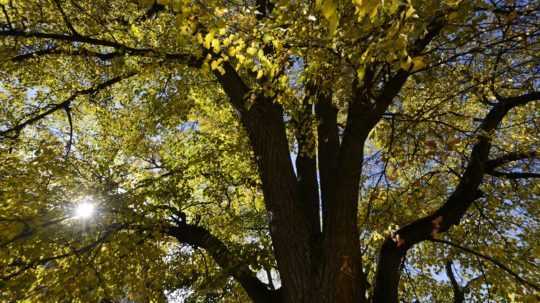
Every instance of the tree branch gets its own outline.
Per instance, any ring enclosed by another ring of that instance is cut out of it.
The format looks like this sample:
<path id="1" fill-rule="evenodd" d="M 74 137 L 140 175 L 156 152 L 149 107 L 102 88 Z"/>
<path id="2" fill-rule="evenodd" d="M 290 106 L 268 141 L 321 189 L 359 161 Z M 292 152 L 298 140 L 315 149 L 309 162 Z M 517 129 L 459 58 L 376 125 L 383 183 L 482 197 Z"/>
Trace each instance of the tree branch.
<path id="1" fill-rule="evenodd" d="M 511 104 L 514 106 L 524 105 L 532 101 L 536 101 L 540 100 L 540 91 L 534 91 L 518 96 L 509 97 L 505 97 L 498 95 L 497 98 L 498 98 L 500 102 Z"/>
<path id="2" fill-rule="evenodd" d="M 522 284 L 532 288 L 536 290 L 536 291 L 540 291 L 540 286 L 537 285 L 520 277 L 519 275 L 510 269 L 499 261 L 489 256 L 484 255 L 471 249 L 452 242 L 440 239 L 429 239 L 433 242 L 445 244 L 459 249 L 463 251 L 474 255 L 480 258 L 488 261 L 506 272 L 515 278 L 519 282 Z"/>
<path id="3" fill-rule="evenodd" d="M 59 1 L 60 0 L 54 0 L 54 2 L 61 14 L 65 24 L 66 24 L 67 27 L 71 32 L 74 36 L 80 36 L 80 35 L 73 26 L 62 7 Z"/>
<path id="4" fill-rule="evenodd" d="M 321 232 L 319 212 L 319 194 L 317 176 L 317 169 L 315 145 L 315 135 L 312 129 L 313 119 L 313 105 L 309 100 L 310 95 L 307 95 L 302 102 L 302 106 L 294 120 L 295 128 L 295 135 L 298 146 L 298 153 L 296 159 L 296 169 L 301 201 L 302 202 L 305 215 L 310 226 L 310 230 L 312 241 L 312 247 L 320 244 L 320 236 Z"/>
<path id="5" fill-rule="evenodd" d="M 103 60 L 108 60 L 126 54 L 137 56 L 154 57 L 162 57 L 171 60 L 177 60 L 189 66 L 196 67 L 201 67 L 203 60 L 191 54 L 174 53 L 170 54 L 162 54 L 150 48 L 135 48 L 116 42 L 103 39 L 88 37 L 80 35 L 70 35 L 62 33 L 48 33 L 36 31 L 25 31 L 17 29 L 6 30 L 0 31 L 0 37 L 14 37 L 31 38 L 48 39 L 67 42 L 77 42 L 97 46 L 105 46 L 117 49 L 120 52 L 106 53 L 98 53 L 87 50 L 69 51 L 55 50 L 55 48 L 37 51 L 30 54 L 19 55 L 11 59 L 14 61 L 21 61 L 35 55 L 58 54 L 81 55 L 90 55 L 95 56 Z"/>
<path id="6" fill-rule="evenodd" d="M 346 274 L 341 269 L 344 264 L 328 269 L 332 272 L 324 274 L 331 277 L 343 277 L 347 282 L 340 281 L 336 288 L 349 287 L 356 287 L 360 284 L 361 258 L 359 250 L 357 218 L 358 208 L 358 197 L 363 161 L 364 144 L 370 132 L 376 125 L 401 89 L 410 74 L 407 70 L 400 69 L 386 82 L 378 93 L 373 92 L 377 86 L 373 68 L 367 68 L 361 84 L 357 78 L 353 84 L 353 97 L 349 105 L 347 120 L 337 162 L 337 184 L 334 200 L 328 205 L 327 218 L 324 233 L 324 247 L 328 262 L 351 259 L 354 265 L 350 267 L 351 276 L 357 278 L 353 279 L 345 278 Z M 427 34 L 415 42 L 409 52 L 413 55 L 419 54 L 441 30 L 444 24 L 444 16 L 440 15 L 433 18 L 427 29 Z M 379 302 L 387 302 L 384 298 Z"/>
<path id="7" fill-rule="evenodd" d="M 503 177 L 509 179 L 523 179 L 540 178 L 540 173 L 526 172 L 503 172 L 495 170 L 487 170 L 486 173 L 492 176 L 497 177 Z"/>
<path id="8" fill-rule="evenodd" d="M 162 4 L 161 4 L 156 1 L 151 5 L 145 13 L 145 14 L 137 18 L 136 21 L 141 22 L 151 19 L 157 16 L 158 14 L 166 9 L 166 6 Z"/>
<path id="9" fill-rule="evenodd" d="M 228 249 L 226 245 L 207 230 L 200 226 L 183 223 L 176 226 L 167 227 L 165 233 L 175 238 L 182 243 L 188 244 L 195 247 L 200 247 L 206 250 L 213 258 L 220 267 L 227 273 L 234 277 L 242 286 L 246 291 L 248 295 L 255 303 L 263 302 L 264 303 L 277 302 L 273 300 L 278 299 L 278 293 L 267 288 L 265 284 L 260 281 L 249 268 L 249 264 L 239 258 Z"/>
<path id="10" fill-rule="evenodd" d="M 537 152 L 535 151 L 529 151 L 527 152 L 519 152 L 509 153 L 504 155 L 497 158 L 491 159 L 486 162 L 486 170 L 492 170 L 507 163 L 519 160 L 535 158 L 537 156 Z"/>
<path id="11" fill-rule="evenodd" d="M 520 96 L 513 98 L 504 98 L 492 108 L 483 120 L 477 131 L 477 143 L 473 146 L 469 162 L 461 179 L 455 190 L 441 207 L 432 214 L 411 223 L 399 229 L 393 236 L 386 239 L 381 248 L 377 269 L 375 295 L 376 300 L 382 302 L 398 302 L 397 292 L 400 276 L 400 260 L 405 257 L 406 251 L 419 242 L 433 239 L 436 234 L 445 232 L 453 225 L 457 225 L 471 204 L 482 195 L 479 187 L 486 172 L 486 165 L 491 145 L 490 135 L 499 125 L 508 112 L 515 107 L 524 105 L 538 99 Z"/>
<path id="12" fill-rule="evenodd" d="M 132 76 L 136 75 L 135 71 L 122 76 L 118 76 L 97 85 L 91 88 L 83 90 L 78 91 L 73 94 L 61 103 L 56 104 L 52 105 L 49 109 L 45 111 L 40 113 L 36 113 L 34 117 L 29 118 L 21 123 L 6 130 L 0 132 L 0 139 L 5 138 L 17 138 L 21 131 L 28 126 L 33 124 L 39 121 L 60 110 L 68 108 L 75 99 L 80 96 L 85 95 L 89 95 L 94 94 L 100 91 Z M 14 132 L 14 135 L 9 135 Z"/>
<path id="13" fill-rule="evenodd" d="M 454 303 L 460 303 L 464 302 L 464 292 L 463 288 L 459 285 L 455 277 L 452 267 L 452 260 L 451 262 L 450 260 L 445 263 L 445 267 L 447 275 L 450 280 L 452 287 L 454 295 L 453 300 Z"/>
<path id="14" fill-rule="evenodd" d="M 267 0 L 257 0 L 256 3 L 257 10 L 259 14 L 257 15 L 257 19 L 259 20 L 268 17 L 271 13 L 275 5 L 273 1 Z"/>
<path id="15" fill-rule="evenodd" d="M 66 114 L 69 126 L 69 139 L 67 144 L 66 145 L 66 153 L 64 157 L 65 158 L 67 159 L 71 150 L 73 142 L 73 123 L 72 119 L 71 110 L 69 104 L 64 107 L 64 110 Z"/>
<path id="16" fill-rule="evenodd" d="M 58 255 L 47 257 L 42 257 L 38 259 L 23 263 L 20 263 L 20 261 L 16 261 L 13 263 L 8 265 L 8 267 L 17 267 L 18 270 L 0 277 L 0 280 L 7 281 L 16 277 L 28 270 L 37 266 L 45 264 L 48 262 L 61 259 L 90 251 L 96 247 L 100 244 L 106 241 L 113 233 L 127 227 L 123 224 L 112 224 L 105 230 L 104 234 L 100 236 L 97 240 L 85 246 L 76 249 L 72 249 L 70 252 Z"/>
<path id="17" fill-rule="evenodd" d="M 337 164 L 339 148 L 339 135 L 337 121 L 337 117 L 338 109 L 332 103 L 332 95 L 329 93 L 325 94 L 319 93 L 315 107 L 316 116 L 318 124 L 317 130 L 318 145 L 318 160 L 320 180 L 321 198 L 321 208 L 323 219 L 323 227 L 327 227 L 328 212 L 328 206 L 334 198 L 336 187 Z"/>

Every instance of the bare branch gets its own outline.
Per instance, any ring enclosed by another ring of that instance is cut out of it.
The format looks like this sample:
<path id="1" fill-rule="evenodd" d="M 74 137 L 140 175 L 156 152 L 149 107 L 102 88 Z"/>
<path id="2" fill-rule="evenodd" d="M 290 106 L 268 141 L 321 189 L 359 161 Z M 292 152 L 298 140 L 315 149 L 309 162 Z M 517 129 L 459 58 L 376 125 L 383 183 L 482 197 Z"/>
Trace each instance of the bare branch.
<path id="1" fill-rule="evenodd" d="M 494 170 L 489 170 L 485 172 L 492 176 L 497 177 L 501 177 L 509 179 L 523 179 L 540 178 L 540 173 L 526 172 L 505 172 Z"/>
<path id="2" fill-rule="evenodd" d="M 438 243 L 442 243 L 459 249 L 463 251 L 474 255 L 482 259 L 486 260 L 490 262 L 499 268 L 503 270 L 512 276 L 518 281 L 522 284 L 530 287 L 538 291 L 540 290 L 540 286 L 537 285 L 521 277 L 516 273 L 510 269 L 505 265 L 499 261 L 489 256 L 482 254 L 471 249 L 449 241 L 440 239 L 430 239 L 430 241 Z"/>
<path id="3" fill-rule="evenodd" d="M 16 277 L 28 270 L 37 266 L 45 264 L 51 261 L 62 259 L 75 255 L 88 252 L 107 240 L 113 233 L 122 229 L 126 226 L 122 224 L 113 224 L 109 226 L 102 236 L 92 243 L 82 247 L 73 249 L 67 253 L 56 255 L 48 257 L 42 257 L 38 259 L 23 263 L 16 261 L 13 263 L 8 265 L 8 267 L 14 267 L 19 268 L 13 272 L 0 277 L 0 280 L 7 281 Z"/>
<path id="4" fill-rule="evenodd" d="M 454 303 L 462 303 L 464 300 L 464 289 L 460 286 L 455 277 L 452 267 L 452 261 L 448 260 L 445 264 L 445 267 L 447 275 L 450 280 L 452 287 L 454 295 L 453 299 Z"/>
<path id="5" fill-rule="evenodd" d="M 32 53 L 36 55 L 51 54 L 59 54 L 61 53 L 75 55 L 93 55 L 103 60 L 107 60 L 120 55 L 127 54 L 137 56 L 156 57 L 180 61 L 185 64 L 194 67 L 200 67 L 202 63 L 202 59 L 190 54 L 175 53 L 171 54 L 162 54 L 150 48 L 135 48 L 116 42 L 103 39 L 88 37 L 80 35 L 70 35 L 62 33 L 48 33 L 36 31 L 27 31 L 16 29 L 6 30 L 0 31 L 0 37 L 13 37 L 30 38 L 49 39 L 59 41 L 84 43 L 95 46 L 105 46 L 112 47 L 118 50 L 119 52 L 101 54 L 86 50 L 76 51 L 67 51 L 43 50 Z M 30 53 L 14 57 L 12 60 L 20 61 L 31 57 Z"/>
<path id="6" fill-rule="evenodd" d="M 62 7 L 59 1 L 60 0 L 54 0 L 54 2 L 60 12 L 65 23 L 68 28 L 74 36 L 80 36 L 80 35 L 73 26 Z"/>
<path id="7" fill-rule="evenodd" d="M 67 159 L 71 150 L 72 145 L 73 141 L 73 123 L 72 119 L 71 110 L 69 104 L 68 104 L 64 107 L 65 113 L 66 113 L 69 125 L 69 140 L 66 146 L 66 153 L 64 157 Z"/>
<path id="8" fill-rule="evenodd" d="M 12 139 L 17 138 L 21 131 L 28 126 L 47 117 L 52 114 L 60 110 L 68 108 L 75 99 L 80 96 L 85 95 L 89 95 L 94 94 L 123 80 L 136 75 L 135 71 L 126 75 L 120 76 L 115 77 L 109 80 L 99 84 L 91 88 L 83 90 L 78 91 L 73 94 L 64 101 L 60 103 L 52 105 L 49 109 L 41 113 L 36 113 L 36 115 L 15 126 L 8 129 L 0 132 L 0 139 L 5 138 L 10 138 Z M 15 135 L 9 135 L 13 133 Z"/>

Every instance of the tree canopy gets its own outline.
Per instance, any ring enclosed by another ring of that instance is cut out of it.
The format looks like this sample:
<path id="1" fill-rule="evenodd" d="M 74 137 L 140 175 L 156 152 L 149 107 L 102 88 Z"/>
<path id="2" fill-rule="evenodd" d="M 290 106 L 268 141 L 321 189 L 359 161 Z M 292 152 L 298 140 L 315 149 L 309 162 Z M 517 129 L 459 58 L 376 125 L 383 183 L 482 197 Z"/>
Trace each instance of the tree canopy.
<path id="1" fill-rule="evenodd" d="M 540 158 L 540 3 L 536 1 L 504 0 L 327 0 L 305 1 L 263 0 L 94 0 L 0 0 L 0 302 L 318 302 L 538 302 L 540 287 Z M 76 211 L 81 204 L 89 213 L 85 216 Z"/>

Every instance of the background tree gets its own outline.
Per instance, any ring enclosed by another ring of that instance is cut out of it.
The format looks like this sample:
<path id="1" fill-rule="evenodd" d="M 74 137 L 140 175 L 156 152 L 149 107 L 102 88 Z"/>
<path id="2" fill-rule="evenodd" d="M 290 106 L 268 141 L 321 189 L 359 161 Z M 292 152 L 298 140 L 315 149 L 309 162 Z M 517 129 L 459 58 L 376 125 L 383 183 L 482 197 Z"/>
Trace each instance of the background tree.
<path id="1" fill-rule="evenodd" d="M 186 0 L 134 1 L 34 1 L 0 0 L 1 103 L 0 140 L 0 300 L 10 302 L 114 302 L 126 298 L 138 302 L 177 300 L 192 302 L 435 302 L 443 301 L 516 302 L 537 301 L 540 281 L 538 258 L 539 139 L 539 3 L 530 1 L 431 1 L 427 0 L 207 1 Z M 73 215 L 78 203 L 96 203 L 96 214 L 89 219 Z"/>

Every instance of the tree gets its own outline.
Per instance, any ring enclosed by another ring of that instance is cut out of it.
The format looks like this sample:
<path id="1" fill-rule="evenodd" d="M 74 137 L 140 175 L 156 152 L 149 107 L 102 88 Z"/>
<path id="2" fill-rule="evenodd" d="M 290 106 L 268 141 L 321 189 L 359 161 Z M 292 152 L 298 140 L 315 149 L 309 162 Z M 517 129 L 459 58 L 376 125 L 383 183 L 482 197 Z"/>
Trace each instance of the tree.
<path id="1" fill-rule="evenodd" d="M 0 141 L 0 297 L 2 301 L 55 302 L 113 302 L 128 298 L 134 302 L 166 301 L 176 296 L 190 302 L 356 302 L 441 301 L 522 302 L 538 300 L 539 164 L 539 3 L 524 1 L 389 0 L 245 1 L 150 0 L 132 1 L 34 1 L 0 0 L 1 102 Z M 96 214 L 90 218 L 75 217 L 72 210 L 83 201 L 96 203 Z"/>

